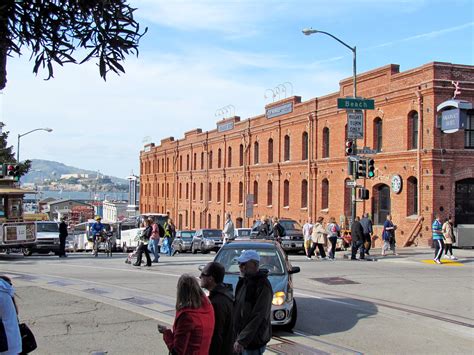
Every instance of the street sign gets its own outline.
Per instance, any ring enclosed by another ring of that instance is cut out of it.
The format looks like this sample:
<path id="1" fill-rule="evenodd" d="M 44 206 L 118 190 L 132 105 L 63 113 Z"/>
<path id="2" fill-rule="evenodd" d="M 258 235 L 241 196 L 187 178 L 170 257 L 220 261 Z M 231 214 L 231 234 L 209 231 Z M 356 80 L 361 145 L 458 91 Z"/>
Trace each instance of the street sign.
<path id="1" fill-rule="evenodd" d="M 348 186 L 353 187 L 357 186 L 357 182 L 355 181 L 347 181 L 346 184 Z"/>
<path id="2" fill-rule="evenodd" d="M 338 98 L 337 101 L 337 106 L 339 109 L 358 110 L 366 110 L 368 109 L 373 110 L 374 108 L 374 100 L 372 99 L 368 99 L 342 98 Z"/>
<path id="3" fill-rule="evenodd" d="M 377 154 L 377 151 L 369 148 L 368 147 L 365 147 L 361 148 L 357 148 L 357 153 L 360 154 L 370 155 L 373 154 Z"/>
<path id="4" fill-rule="evenodd" d="M 348 111 L 347 114 L 347 138 L 350 139 L 360 139 L 364 137 L 363 122 L 363 112 L 359 110 L 357 111 Z"/>

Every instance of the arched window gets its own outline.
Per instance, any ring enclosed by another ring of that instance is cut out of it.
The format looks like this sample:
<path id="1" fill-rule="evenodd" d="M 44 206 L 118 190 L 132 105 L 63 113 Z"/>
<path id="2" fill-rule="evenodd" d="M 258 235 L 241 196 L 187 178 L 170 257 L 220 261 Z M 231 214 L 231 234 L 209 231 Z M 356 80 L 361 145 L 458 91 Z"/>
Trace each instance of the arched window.
<path id="1" fill-rule="evenodd" d="M 221 184 L 219 181 L 217 184 L 217 202 L 221 202 Z"/>
<path id="2" fill-rule="evenodd" d="M 222 152 L 220 148 L 218 150 L 218 168 L 221 168 L 222 164 Z"/>
<path id="3" fill-rule="evenodd" d="M 192 227 L 194 230 L 195 226 L 195 221 L 196 217 L 195 212 L 194 210 L 192 213 Z"/>
<path id="4" fill-rule="evenodd" d="M 208 223 L 207 228 L 211 228 L 211 215 L 209 212 L 208 219 Z"/>
<path id="5" fill-rule="evenodd" d="M 190 225 L 188 223 L 189 219 L 189 212 L 187 209 L 185 212 L 185 225 L 186 227 Z"/>
<path id="6" fill-rule="evenodd" d="M 308 159 L 309 145 L 308 134 L 307 132 L 303 132 L 302 137 L 302 160 L 306 160 Z"/>
<path id="7" fill-rule="evenodd" d="M 204 152 L 201 152 L 201 165 L 200 167 L 202 171 L 204 168 Z"/>
<path id="8" fill-rule="evenodd" d="M 323 131 L 322 148 L 322 157 L 324 158 L 328 158 L 329 156 L 330 138 L 330 131 L 328 127 L 324 127 Z"/>
<path id="9" fill-rule="evenodd" d="M 163 157 L 162 162 L 162 167 L 161 171 L 164 172 L 165 172 L 165 160 Z"/>
<path id="10" fill-rule="evenodd" d="M 254 144 L 254 164 L 258 164 L 259 162 L 259 144 L 260 143 L 256 142 Z"/>
<path id="11" fill-rule="evenodd" d="M 208 197 L 209 197 L 208 201 L 212 201 L 212 183 L 209 183 L 208 188 Z"/>
<path id="12" fill-rule="evenodd" d="M 239 166 L 243 166 L 244 162 L 244 148 L 243 144 L 240 144 L 239 151 Z"/>
<path id="13" fill-rule="evenodd" d="M 179 171 L 182 171 L 183 167 L 182 157 L 180 154 L 179 161 Z"/>
<path id="14" fill-rule="evenodd" d="M 213 153 L 211 150 L 209 153 L 209 169 L 212 169 L 213 167 Z"/>
<path id="15" fill-rule="evenodd" d="M 189 185 L 190 184 L 186 183 L 186 193 L 185 195 L 187 201 L 189 198 Z"/>
<path id="16" fill-rule="evenodd" d="M 308 206 L 308 181 L 305 179 L 303 179 L 301 185 L 301 208 L 307 208 Z"/>
<path id="17" fill-rule="evenodd" d="M 182 199 L 182 183 L 179 183 L 179 199 Z"/>
<path id="18" fill-rule="evenodd" d="M 192 169 L 195 170 L 197 170 L 197 153 L 194 153 L 193 158 L 193 165 Z"/>
<path id="19" fill-rule="evenodd" d="M 168 199 L 169 195 L 169 183 L 167 183 L 166 186 L 166 196 Z"/>
<path id="20" fill-rule="evenodd" d="M 418 114 L 416 111 L 412 111 L 408 116 L 408 118 L 409 138 L 408 136 L 409 141 L 408 143 L 409 149 L 417 149 L 418 147 Z"/>
<path id="21" fill-rule="evenodd" d="M 200 201 L 203 201 L 203 183 L 201 183 L 200 186 Z"/>
<path id="22" fill-rule="evenodd" d="M 216 217 L 216 228 L 220 229 L 221 228 L 220 221 L 220 216 L 219 213 Z"/>
<path id="23" fill-rule="evenodd" d="M 227 166 L 230 167 L 232 166 L 232 148 L 230 147 L 228 147 L 228 151 Z"/>
<path id="24" fill-rule="evenodd" d="M 324 179 L 322 180 L 321 195 L 321 209 L 328 209 L 329 207 L 329 183 L 328 179 Z"/>
<path id="25" fill-rule="evenodd" d="M 284 181 L 283 202 L 283 206 L 285 207 L 289 207 L 289 204 L 290 200 L 289 198 L 290 194 L 290 190 L 289 192 L 290 185 L 288 180 L 286 180 Z"/>
<path id="26" fill-rule="evenodd" d="M 196 200 L 196 183 L 193 183 L 193 188 L 192 195 L 193 195 L 192 197 L 193 201 Z"/>
<path id="27" fill-rule="evenodd" d="M 258 182 L 256 181 L 254 181 L 253 188 L 254 200 L 254 204 L 258 204 Z"/>
<path id="28" fill-rule="evenodd" d="M 285 135 L 284 140 L 284 161 L 289 161 L 290 159 L 290 139 L 289 135 Z"/>
<path id="29" fill-rule="evenodd" d="M 382 150 L 383 129 L 382 120 L 379 116 L 374 119 L 374 132 L 373 137 L 374 135 L 374 140 L 373 144 L 374 148 L 377 152 L 381 152 Z"/>
<path id="30" fill-rule="evenodd" d="M 238 197 L 239 204 L 243 203 L 243 183 L 241 182 L 239 182 L 239 199 Z"/>
<path id="31" fill-rule="evenodd" d="M 378 184 L 373 187 L 373 209 L 374 223 L 378 225 L 382 225 L 385 221 L 388 214 L 390 214 L 391 208 L 391 204 L 390 189 L 388 185 L 384 184 Z"/>
<path id="32" fill-rule="evenodd" d="M 416 177 L 411 176 L 407 180 L 407 214 L 408 216 L 413 215 L 417 215 L 418 213 L 418 185 Z"/>
<path id="33" fill-rule="evenodd" d="M 268 180 L 267 185 L 267 206 L 271 206 L 272 204 L 272 200 L 273 184 L 271 180 Z"/>
<path id="34" fill-rule="evenodd" d="M 169 158 L 166 158 L 166 172 L 169 172 Z"/>
<path id="35" fill-rule="evenodd" d="M 273 163 L 273 140 L 271 137 L 268 141 L 268 163 Z"/>
<path id="36" fill-rule="evenodd" d="M 190 158 L 189 154 L 187 154 L 186 159 L 186 170 L 189 171 L 190 169 Z"/>
<path id="37" fill-rule="evenodd" d="M 227 203 L 230 203 L 231 201 L 231 182 L 228 182 L 227 185 Z"/>

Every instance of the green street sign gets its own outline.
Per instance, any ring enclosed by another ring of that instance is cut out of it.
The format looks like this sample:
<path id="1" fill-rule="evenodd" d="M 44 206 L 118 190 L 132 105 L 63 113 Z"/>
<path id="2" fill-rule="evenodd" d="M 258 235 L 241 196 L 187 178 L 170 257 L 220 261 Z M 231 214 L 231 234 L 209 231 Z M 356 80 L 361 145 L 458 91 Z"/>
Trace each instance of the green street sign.
<path id="1" fill-rule="evenodd" d="M 374 100 L 372 99 L 364 99 L 344 98 L 338 98 L 337 101 L 337 105 L 338 109 L 357 110 L 373 110 L 374 108 Z"/>

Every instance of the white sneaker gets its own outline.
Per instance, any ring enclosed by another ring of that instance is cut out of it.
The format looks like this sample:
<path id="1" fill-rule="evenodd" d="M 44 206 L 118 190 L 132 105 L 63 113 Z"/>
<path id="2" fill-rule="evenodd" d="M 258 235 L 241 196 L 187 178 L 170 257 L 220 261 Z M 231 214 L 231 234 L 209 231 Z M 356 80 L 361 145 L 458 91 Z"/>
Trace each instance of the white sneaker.
<path id="1" fill-rule="evenodd" d="M 434 259 L 435 263 L 440 264 L 441 264 L 443 263 L 439 260 L 438 259 Z"/>
<path id="2" fill-rule="evenodd" d="M 451 255 L 450 259 L 453 260 L 459 260 L 453 255 Z"/>
<path id="3" fill-rule="evenodd" d="M 309 256 L 305 257 L 309 260 L 311 260 L 311 257 L 307 257 Z"/>

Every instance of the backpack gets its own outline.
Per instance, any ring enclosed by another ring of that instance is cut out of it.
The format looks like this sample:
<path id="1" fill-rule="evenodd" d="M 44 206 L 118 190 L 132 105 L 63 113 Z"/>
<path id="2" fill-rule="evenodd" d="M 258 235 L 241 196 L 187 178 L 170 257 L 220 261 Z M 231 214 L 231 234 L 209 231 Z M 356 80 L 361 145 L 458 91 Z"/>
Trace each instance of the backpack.
<path id="1" fill-rule="evenodd" d="M 165 231 L 163 227 L 160 223 L 157 223 L 158 227 L 158 233 L 160 238 L 163 238 L 165 235 Z"/>

